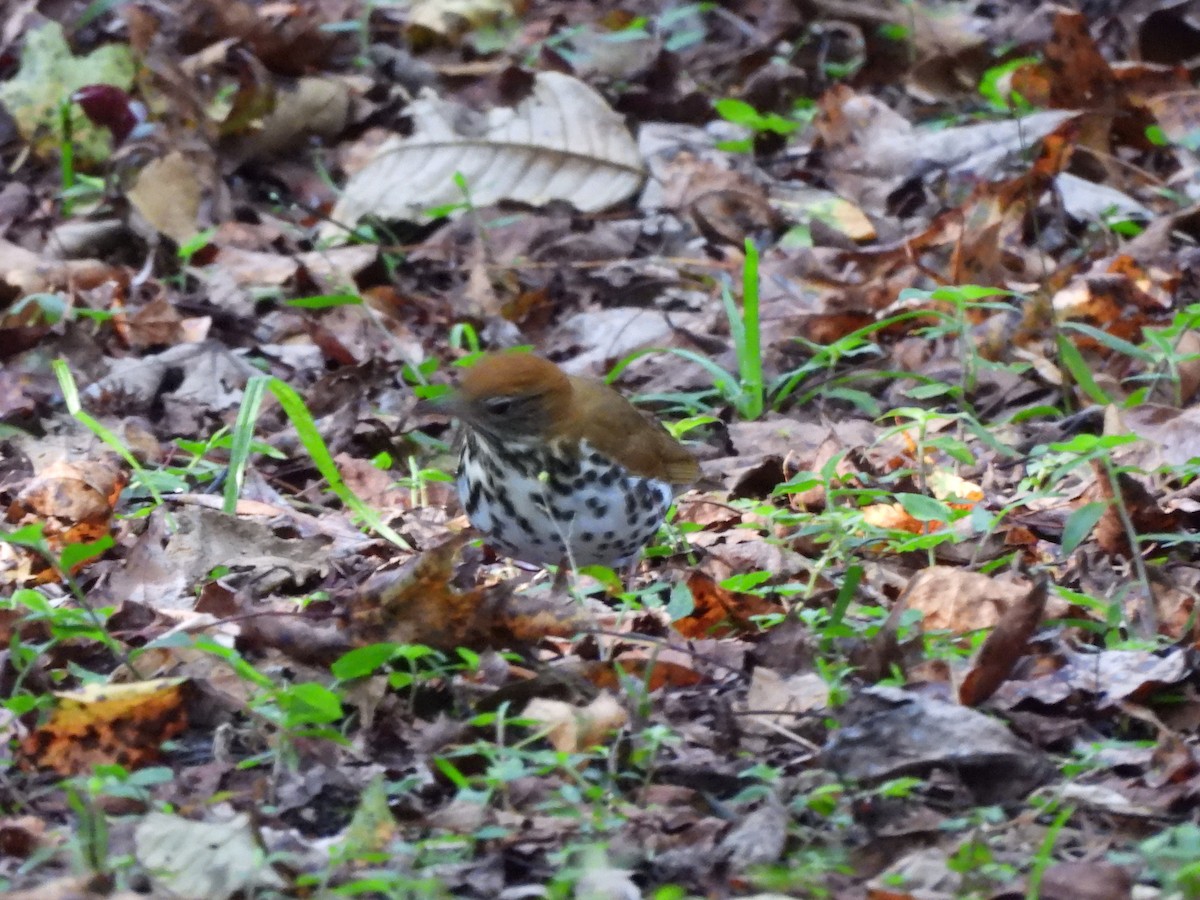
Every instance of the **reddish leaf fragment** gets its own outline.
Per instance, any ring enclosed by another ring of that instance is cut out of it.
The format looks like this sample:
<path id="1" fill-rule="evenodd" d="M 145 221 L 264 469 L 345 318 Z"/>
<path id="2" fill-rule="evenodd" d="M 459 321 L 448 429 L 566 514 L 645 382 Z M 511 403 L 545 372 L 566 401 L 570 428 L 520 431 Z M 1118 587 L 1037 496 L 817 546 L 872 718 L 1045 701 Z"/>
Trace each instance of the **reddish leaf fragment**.
<path id="1" fill-rule="evenodd" d="M 110 131 L 115 145 L 123 143 L 136 128 L 146 122 L 148 114 L 145 106 L 120 88 L 109 84 L 91 84 L 78 89 L 70 95 L 72 102 L 78 103 L 91 122 Z"/>
<path id="2" fill-rule="evenodd" d="M 590 662 L 587 667 L 587 677 L 595 685 L 603 689 L 618 691 L 622 689 L 622 679 L 631 677 L 644 683 L 648 691 L 652 692 L 664 687 L 690 687 L 702 682 L 703 678 L 698 672 L 679 663 L 655 659 L 652 655 L 637 653 L 626 653 L 616 660 Z"/>
<path id="3" fill-rule="evenodd" d="M 694 610 L 691 615 L 682 618 L 674 623 L 677 631 L 686 637 L 693 638 L 724 637 L 748 632 L 757 633 L 758 629 L 751 617 L 771 614 L 780 615 L 786 612 L 781 605 L 752 594 L 738 594 L 720 587 L 711 577 L 699 572 L 695 572 L 688 578 L 687 585 L 693 594 Z"/>

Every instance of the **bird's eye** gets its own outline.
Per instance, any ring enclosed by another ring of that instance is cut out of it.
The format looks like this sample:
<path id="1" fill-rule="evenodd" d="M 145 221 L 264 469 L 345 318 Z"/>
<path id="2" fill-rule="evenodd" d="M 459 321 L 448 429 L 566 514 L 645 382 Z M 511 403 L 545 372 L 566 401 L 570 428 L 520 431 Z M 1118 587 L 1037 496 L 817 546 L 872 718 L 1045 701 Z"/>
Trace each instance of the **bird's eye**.
<path id="1" fill-rule="evenodd" d="M 501 396 L 487 399 L 484 404 L 489 414 L 497 416 L 502 416 L 508 413 L 512 406 L 514 398 Z"/>

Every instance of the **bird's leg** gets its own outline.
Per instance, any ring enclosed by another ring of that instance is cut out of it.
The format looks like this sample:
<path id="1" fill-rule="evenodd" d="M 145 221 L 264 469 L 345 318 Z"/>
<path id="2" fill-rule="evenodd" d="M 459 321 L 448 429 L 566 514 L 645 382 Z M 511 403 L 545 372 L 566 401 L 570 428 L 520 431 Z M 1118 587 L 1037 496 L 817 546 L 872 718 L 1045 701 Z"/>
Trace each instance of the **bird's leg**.
<path id="1" fill-rule="evenodd" d="M 639 555 L 620 570 L 619 574 L 623 590 L 627 592 L 631 590 L 639 568 L 641 560 Z"/>
<path id="2" fill-rule="evenodd" d="M 574 572 L 575 567 L 573 555 L 571 551 L 571 528 L 573 520 L 569 523 L 569 527 L 565 530 L 549 512 L 553 507 L 554 500 L 548 492 L 549 472 L 543 470 L 537 474 L 541 489 L 541 501 L 550 519 L 558 533 L 564 552 L 555 574 L 551 587 L 551 596 L 563 595 L 570 597 L 569 584 L 570 575 Z"/>
<path id="3" fill-rule="evenodd" d="M 570 578 L 572 572 L 572 568 L 569 555 L 564 555 L 557 568 L 551 587 L 551 596 L 556 596 L 560 595 L 569 596 Z"/>

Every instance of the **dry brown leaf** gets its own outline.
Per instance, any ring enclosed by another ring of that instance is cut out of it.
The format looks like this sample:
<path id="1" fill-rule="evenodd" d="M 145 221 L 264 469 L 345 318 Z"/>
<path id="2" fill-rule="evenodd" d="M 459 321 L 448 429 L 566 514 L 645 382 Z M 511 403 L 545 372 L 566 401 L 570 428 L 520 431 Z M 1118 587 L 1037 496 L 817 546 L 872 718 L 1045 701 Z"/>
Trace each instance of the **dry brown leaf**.
<path id="1" fill-rule="evenodd" d="M 806 714 L 822 712 L 828 708 L 830 700 L 830 685 L 816 672 L 803 672 L 784 677 L 774 670 L 761 665 L 755 668 L 745 700 L 736 706 L 743 715 L 743 726 L 754 733 L 775 733 L 775 729 L 770 728 L 771 724 L 792 730 Z"/>
<path id="2" fill-rule="evenodd" d="M 1082 696 L 1098 713 L 1129 703 L 1144 704 L 1165 688 L 1174 688 L 1191 676 L 1192 668 L 1187 652 L 1176 649 L 1157 653 L 1140 650 L 1106 650 L 1099 652 L 1077 652 L 1068 649 L 1059 651 L 1055 658 L 1042 660 L 1041 665 L 1024 680 L 1008 679 L 997 692 L 993 704 L 1008 708 L 1031 700 L 1046 707 L 1078 703 Z"/>
<path id="3" fill-rule="evenodd" d="M 911 580 L 906 590 L 907 603 L 910 608 L 918 610 L 923 614 L 923 627 L 927 630 L 948 630 L 958 635 L 995 626 L 1011 606 L 1020 604 L 1030 591 L 1027 585 L 999 580 L 990 576 L 947 566 L 932 566 L 918 572 Z"/>
<path id="4" fill-rule="evenodd" d="M 39 817 L 31 815 L 7 817 L 0 819 L 0 854 L 13 859 L 27 859 L 35 852 L 44 848 L 49 848 L 52 844 L 47 835 L 47 822 Z"/>
<path id="5" fill-rule="evenodd" d="M 188 319 L 182 316 L 164 296 L 159 296 L 144 306 L 128 319 L 127 339 L 131 347 L 140 348 L 170 346 L 182 343 L 196 343 L 206 337 L 211 318 L 207 317 Z"/>
<path id="6" fill-rule="evenodd" d="M 309 275 L 322 289 L 331 292 L 356 288 L 356 278 L 379 258 L 379 248 L 375 243 L 342 247 L 323 248 L 298 255 L 296 259 Z"/>
<path id="7" fill-rule="evenodd" d="M 241 287 L 283 286 L 295 278 L 300 264 L 296 259 L 277 253 L 250 250 L 238 247 L 221 245 L 212 265 L 230 276 L 233 282 Z"/>
<path id="8" fill-rule="evenodd" d="M 0 238 L 0 283 L 21 296 L 55 291 L 69 287 L 84 289 L 110 282 L 120 285 L 128 281 L 124 270 L 97 259 L 59 260 L 50 255 L 42 255 Z M 0 325 L 11 327 L 19 323 L 6 312 L 0 319 Z M 28 315 L 36 311 L 36 305 L 27 305 Z"/>
<path id="9" fill-rule="evenodd" d="M 407 562 L 399 571 L 376 574 L 362 589 L 351 605 L 350 639 L 358 645 L 386 641 L 423 644 L 440 649 L 528 646 L 548 636 L 572 635 L 586 628 L 590 622 L 577 605 L 558 597 L 514 595 L 506 583 L 461 592 L 451 584 L 458 552 L 472 535 L 460 534 Z"/>
<path id="10" fill-rule="evenodd" d="M 49 879 L 28 890 L 14 890 L 5 892 L 5 900 L 140 900 L 146 895 L 132 890 L 111 891 L 109 885 L 97 884 L 95 874 L 85 876 L 72 876 Z"/>
<path id="11" fill-rule="evenodd" d="M 1121 495 L 1118 499 L 1107 469 L 1097 461 L 1093 461 L 1092 468 L 1095 475 L 1095 491 L 1108 505 L 1091 534 L 1105 553 L 1131 560 L 1135 551 L 1131 545 L 1125 515 L 1136 534 L 1171 533 L 1179 529 L 1180 513 L 1164 511 L 1144 483 L 1129 473 L 1117 472 L 1116 479 Z M 1085 495 L 1085 501 L 1096 498 Z"/>
<path id="12" fill-rule="evenodd" d="M 138 173 L 136 180 L 126 193 L 128 201 L 153 229 L 164 234 L 179 244 L 184 244 L 201 231 L 204 226 L 200 219 L 204 190 L 200 178 L 197 161 L 176 150 L 151 161 Z"/>
<path id="13" fill-rule="evenodd" d="M 869 214 L 882 212 L 893 189 L 920 166 L 935 162 L 951 170 L 969 172 L 974 180 L 985 179 L 998 172 L 1005 161 L 1051 133 L 1075 114 L 1058 110 L 1039 112 L 1017 120 L 967 125 L 932 131 L 917 128 L 878 98 L 857 94 L 848 87 L 840 86 L 827 92 L 821 100 L 821 114 L 815 122 L 831 161 L 830 178 L 839 195 L 861 206 Z"/>
<path id="14" fill-rule="evenodd" d="M 310 134 L 332 139 L 343 131 L 348 121 L 352 100 L 350 84 L 344 79 L 311 76 L 274 86 L 273 108 L 256 122 L 253 130 L 239 135 L 224 149 L 234 158 L 242 162 L 261 159 L 292 151 Z"/>
<path id="15" fill-rule="evenodd" d="M 908 513 L 900 503 L 891 504 L 873 504 L 862 509 L 863 522 L 875 528 L 891 530 L 905 531 L 915 534 L 925 533 L 929 524 L 921 522 Z"/>
<path id="16" fill-rule="evenodd" d="M 604 690 L 619 691 L 625 690 L 624 680 L 631 678 L 642 683 L 647 691 L 653 692 L 665 687 L 690 687 L 703 682 L 704 677 L 688 664 L 660 658 L 660 654 L 652 651 L 636 650 L 622 652 L 618 658 L 610 661 L 594 661 L 587 664 L 584 671 L 587 678 L 593 685 Z"/>
<path id="17" fill-rule="evenodd" d="M 230 46 L 244 45 L 253 57 L 273 72 L 299 76 L 311 69 L 328 65 L 329 55 L 336 45 L 337 35 L 328 29 L 326 15 L 332 15 L 336 20 L 335 6 L 286 2 L 272 3 L 252 3 L 245 0 L 199 0 L 178 11 L 188 32 L 200 47 L 217 47 L 223 60 Z"/>
<path id="18" fill-rule="evenodd" d="M 742 247 L 747 236 L 774 230 L 780 226 L 781 219 L 771 206 L 765 188 L 741 172 L 706 156 L 700 157 L 684 150 L 659 167 L 655 172 L 662 194 L 659 204 L 662 208 L 690 215 L 697 228 L 710 240 Z"/>
<path id="19" fill-rule="evenodd" d="M 1038 886 L 1038 894 L 1041 900 L 1130 900 L 1133 895 L 1133 881 L 1127 869 L 1120 865 L 1098 859 L 1057 862 L 1047 868 L 1043 874 Z"/>
<path id="20" fill-rule="evenodd" d="M 6 511 L 5 520 L 16 527 L 37 522 L 43 526 L 42 533 L 52 551 L 60 552 L 69 545 L 91 543 L 110 533 L 117 500 L 127 481 L 127 473 L 116 457 L 105 456 L 98 459 L 53 463 L 21 489 Z M 55 571 L 42 560 L 14 546 L 6 544 L 2 556 L 12 552 L 30 560 L 24 577 L 35 571 L 34 583 L 44 583 L 58 579 Z M 0 566 L 0 583 L 15 584 L 14 577 L 21 578 L 21 572 Z M 83 560 L 72 568 L 75 573 L 88 562 Z"/>

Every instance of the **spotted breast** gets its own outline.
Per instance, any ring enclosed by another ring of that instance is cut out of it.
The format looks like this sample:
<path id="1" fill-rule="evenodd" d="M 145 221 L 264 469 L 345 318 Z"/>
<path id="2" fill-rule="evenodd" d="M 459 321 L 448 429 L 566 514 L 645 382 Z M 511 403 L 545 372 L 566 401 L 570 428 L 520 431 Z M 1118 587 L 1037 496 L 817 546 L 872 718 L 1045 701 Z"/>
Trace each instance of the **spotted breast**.
<path id="1" fill-rule="evenodd" d="M 459 496 L 470 520 L 500 552 L 528 562 L 621 565 L 633 562 L 661 525 L 678 487 L 693 482 L 700 472 L 695 458 L 658 423 L 646 418 L 621 395 L 602 382 L 568 375 L 551 362 L 528 354 L 497 354 L 486 356 L 466 373 L 457 391 L 443 403 L 447 411 L 461 420 L 464 427 L 457 484 Z"/>

